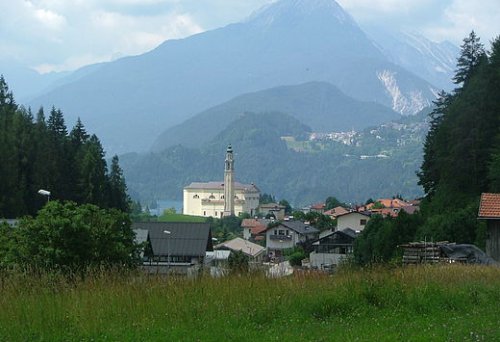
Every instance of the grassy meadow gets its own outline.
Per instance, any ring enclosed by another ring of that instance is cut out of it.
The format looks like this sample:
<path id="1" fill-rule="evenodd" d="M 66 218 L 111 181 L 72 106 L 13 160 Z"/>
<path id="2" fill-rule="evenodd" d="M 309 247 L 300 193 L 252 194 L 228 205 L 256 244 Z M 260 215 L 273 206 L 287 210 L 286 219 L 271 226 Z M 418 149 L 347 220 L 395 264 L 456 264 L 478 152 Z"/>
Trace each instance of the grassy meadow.
<path id="1" fill-rule="evenodd" d="M 332 276 L 319 274 L 302 274 L 280 279 L 269 279 L 259 275 L 230 277 L 219 279 L 204 277 L 194 280 L 175 278 L 168 279 L 135 274 L 95 274 L 82 281 L 70 282 L 61 277 L 47 275 L 39 277 L 20 275 L 3 276 L 1 280 L 0 309 L 0 341 L 378 341 L 500 341 L 500 268 L 456 265 L 430 267 L 381 268 L 359 271 L 344 271 Z"/>

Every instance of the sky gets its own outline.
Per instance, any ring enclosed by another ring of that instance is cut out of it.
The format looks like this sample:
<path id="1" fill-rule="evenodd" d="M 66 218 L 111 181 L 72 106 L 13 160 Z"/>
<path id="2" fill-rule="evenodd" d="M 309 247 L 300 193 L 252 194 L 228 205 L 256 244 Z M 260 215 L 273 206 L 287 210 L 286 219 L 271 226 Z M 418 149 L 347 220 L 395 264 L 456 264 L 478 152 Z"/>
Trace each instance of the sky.
<path id="1" fill-rule="evenodd" d="M 41 73 L 73 70 L 88 64 L 113 60 L 123 56 L 141 54 L 154 48 L 165 40 L 180 38 L 243 20 L 260 7 L 274 1 L 271 0 L 0 0 L 0 62 L 15 63 L 32 68 Z M 500 33 L 500 22 L 497 17 L 500 12 L 500 0 L 337 0 L 361 25 L 382 24 L 418 32 L 435 41 L 449 40 L 458 46 L 473 28 L 486 45 Z"/>

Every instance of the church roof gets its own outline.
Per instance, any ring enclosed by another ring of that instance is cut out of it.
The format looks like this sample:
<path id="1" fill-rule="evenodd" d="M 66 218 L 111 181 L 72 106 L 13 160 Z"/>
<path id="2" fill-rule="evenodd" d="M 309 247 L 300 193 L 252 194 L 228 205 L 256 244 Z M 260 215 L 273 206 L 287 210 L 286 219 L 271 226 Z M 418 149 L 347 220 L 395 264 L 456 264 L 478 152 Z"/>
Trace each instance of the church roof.
<path id="1" fill-rule="evenodd" d="M 218 182 L 212 181 L 214 182 L 194 182 L 184 188 L 185 189 L 196 189 L 217 190 L 223 190 L 224 188 L 224 183 L 222 182 Z M 243 184 L 238 182 L 234 182 L 234 190 L 251 191 L 260 192 L 260 190 L 253 184 Z"/>

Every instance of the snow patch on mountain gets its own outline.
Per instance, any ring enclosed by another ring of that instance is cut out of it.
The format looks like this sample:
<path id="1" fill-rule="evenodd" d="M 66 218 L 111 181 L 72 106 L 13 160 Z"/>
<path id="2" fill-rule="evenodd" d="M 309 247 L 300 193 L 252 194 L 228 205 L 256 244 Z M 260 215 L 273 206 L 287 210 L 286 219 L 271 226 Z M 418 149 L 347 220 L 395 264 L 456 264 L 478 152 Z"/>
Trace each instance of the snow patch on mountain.
<path id="1" fill-rule="evenodd" d="M 425 98 L 420 90 L 411 90 L 405 93 L 399 87 L 396 76 L 396 72 L 388 70 L 377 71 L 377 76 L 378 78 L 384 86 L 387 92 L 391 96 L 392 102 L 392 109 L 397 112 L 403 115 L 412 115 L 418 113 L 424 108 L 430 105 L 430 101 Z"/>

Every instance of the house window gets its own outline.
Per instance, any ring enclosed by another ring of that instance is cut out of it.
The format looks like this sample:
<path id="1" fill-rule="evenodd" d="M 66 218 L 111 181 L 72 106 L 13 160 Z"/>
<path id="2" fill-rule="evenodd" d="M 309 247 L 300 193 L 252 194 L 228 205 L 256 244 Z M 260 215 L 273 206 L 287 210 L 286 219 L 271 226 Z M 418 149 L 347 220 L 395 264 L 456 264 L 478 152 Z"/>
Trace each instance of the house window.
<path id="1" fill-rule="evenodd" d="M 205 212 L 204 210 L 203 215 L 206 216 L 206 211 Z"/>
<path id="2" fill-rule="evenodd" d="M 221 199 L 224 199 L 225 198 L 223 194 L 221 197 Z"/>
<path id="3" fill-rule="evenodd" d="M 215 216 L 217 216 L 217 211 L 215 211 Z"/>
<path id="4" fill-rule="evenodd" d="M 286 230 L 286 234 L 287 236 L 290 235 L 289 232 L 289 230 Z"/>
<path id="5" fill-rule="evenodd" d="M 285 231 L 283 230 L 279 230 L 278 235 L 285 235 Z"/>
<path id="6" fill-rule="evenodd" d="M 274 235 L 278 235 L 278 230 L 274 230 Z"/>
<path id="7" fill-rule="evenodd" d="M 193 197 L 193 199 L 199 199 L 199 197 L 196 193 Z"/>
<path id="8" fill-rule="evenodd" d="M 361 219 L 360 222 L 361 227 L 362 226 L 366 225 L 367 221 L 366 219 Z"/>

